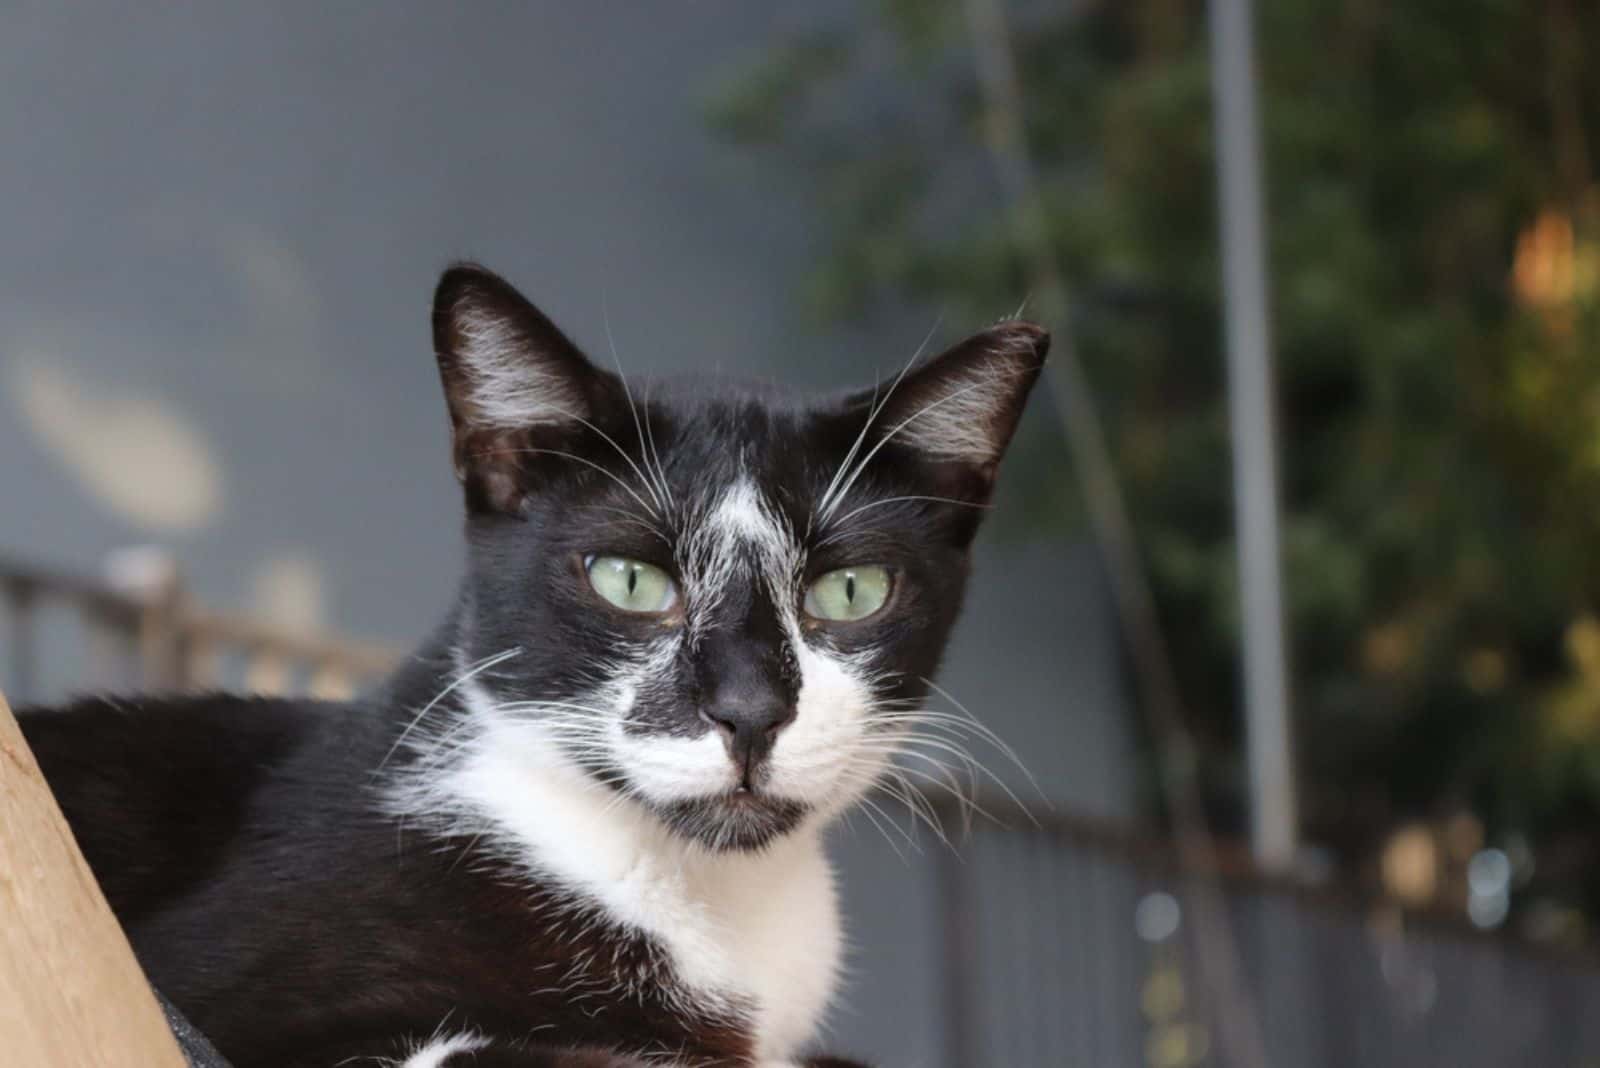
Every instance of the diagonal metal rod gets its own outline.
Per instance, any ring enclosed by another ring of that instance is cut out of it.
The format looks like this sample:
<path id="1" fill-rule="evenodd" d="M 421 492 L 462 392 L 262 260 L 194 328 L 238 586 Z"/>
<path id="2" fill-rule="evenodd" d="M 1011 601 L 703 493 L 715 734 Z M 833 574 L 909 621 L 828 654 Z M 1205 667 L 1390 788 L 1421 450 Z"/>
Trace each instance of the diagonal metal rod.
<path id="1" fill-rule="evenodd" d="M 1176 676 L 1094 399 L 1066 326 L 1069 309 L 1066 284 L 1057 263 L 1025 133 L 1022 98 L 1003 0 L 965 0 L 986 114 L 986 136 L 1011 208 L 1016 240 L 1024 253 L 1044 319 L 1060 325 L 1053 342 L 1051 367 L 1047 375 L 1096 541 L 1104 556 L 1109 584 L 1140 689 L 1140 704 L 1156 740 L 1158 772 L 1182 867 L 1189 872 L 1214 872 L 1215 845 L 1206 825 L 1196 774 L 1196 752 L 1185 723 Z M 1208 999 L 1215 1005 L 1223 1062 L 1235 1068 L 1266 1068 L 1264 1046 L 1253 1002 L 1244 983 L 1227 912 L 1216 879 L 1196 875 L 1185 880 L 1184 893 Z"/>

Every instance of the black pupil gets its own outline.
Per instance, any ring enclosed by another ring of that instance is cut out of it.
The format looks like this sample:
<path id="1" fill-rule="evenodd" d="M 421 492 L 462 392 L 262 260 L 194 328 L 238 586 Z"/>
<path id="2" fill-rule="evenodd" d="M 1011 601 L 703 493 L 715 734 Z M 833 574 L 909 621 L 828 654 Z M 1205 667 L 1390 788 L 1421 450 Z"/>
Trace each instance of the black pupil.
<path id="1" fill-rule="evenodd" d="M 847 602 L 853 603 L 855 595 L 856 581 L 854 574 L 852 573 L 846 575 L 845 584 L 845 590 Z"/>
<path id="2" fill-rule="evenodd" d="M 637 585 L 639 570 L 636 568 L 630 568 L 628 572 L 627 585 L 628 594 L 631 596 L 635 593 Z"/>

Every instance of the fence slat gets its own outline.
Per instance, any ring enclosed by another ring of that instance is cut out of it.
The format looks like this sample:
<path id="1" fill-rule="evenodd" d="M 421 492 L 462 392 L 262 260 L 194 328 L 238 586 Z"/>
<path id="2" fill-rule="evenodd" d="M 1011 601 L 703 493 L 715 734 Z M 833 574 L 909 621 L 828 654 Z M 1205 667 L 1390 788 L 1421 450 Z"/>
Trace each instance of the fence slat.
<path id="1" fill-rule="evenodd" d="M 9 654 L 7 660 L 8 686 L 24 702 L 36 697 L 36 682 L 34 672 L 36 660 L 34 618 L 35 593 L 31 584 L 20 580 L 11 580 L 3 583 L 6 606 Z"/>
<path id="2" fill-rule="evenodd" d="M 981 1062 L 974 1058 L 973 1023 L 978 1001 L 972 982 L 977 964 L 974 933 L 976 903 L 971 892 L 969 876 L 961 857 L 952 848 L 938 851 L 935 864 L 939 893 L 939 911 L 944 959 L 943 1013 L 945 1062 L 946 1068 L 969 1068 Z"/>

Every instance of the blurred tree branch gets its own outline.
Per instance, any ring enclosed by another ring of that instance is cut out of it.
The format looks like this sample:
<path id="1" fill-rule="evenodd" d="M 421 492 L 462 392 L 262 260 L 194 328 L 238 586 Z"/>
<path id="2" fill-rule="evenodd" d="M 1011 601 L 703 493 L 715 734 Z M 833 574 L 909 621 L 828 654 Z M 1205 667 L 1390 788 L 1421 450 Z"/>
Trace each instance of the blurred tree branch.
<path id="1" fill-rule="evenodd" d="M 1502 0 L 1279 0 L 1258 10 L 1283 451 L 1285 565 L 1309 831 L 1355 864 L 1372 865 L 1387 833 L 1409 820 L 1472 808 L 1495 838 L 1526 837 L 1541 862 L 1517 900 L 1581 904 L 1600 919 L 1600 715 L 1600 679 L 1573 654 L 1571 634 L 1600 613 L 1600 192 L 1590 148 L 1600 131 L 1600 9 L 1566 0 L 1530 6 Z M 1032 194 L 1023 203 L 993 155 L 968 24 L 955 0 L 888 0 L 812 37 L 805 61 L 781 53 L 726 85 L 710 106 L 719 128 L 775 165 L 812 175 L 828 234 L 807 299 L 819 320 L 862 315 L 885 303 L 926 302 L 977 321 L 1013 312 L 1026 297 L 1035 316 L 1062 314 L 1045 261 L 1073 297 L 1070 337 L 1097 398 L 1112 462 L 1163 619 L 1211 813 L 1237 827 L 1243 794 L 1237 730 L 1237 603 L 1220 336 L 1205 8 L 1189 0 L 1009 4 L 1021 127 L 1001 134 L 1027 148 Z M 1027 523 L 1059 523 L 1059 440 L 1035 427 L 1012 472 Z"/>

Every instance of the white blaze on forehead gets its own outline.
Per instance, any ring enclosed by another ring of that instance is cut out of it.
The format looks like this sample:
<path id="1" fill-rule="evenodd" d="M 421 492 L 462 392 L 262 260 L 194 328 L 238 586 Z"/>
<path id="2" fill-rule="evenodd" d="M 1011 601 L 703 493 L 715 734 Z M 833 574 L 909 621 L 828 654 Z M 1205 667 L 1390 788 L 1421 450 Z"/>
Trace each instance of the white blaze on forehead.
<path id="1" fill-rule="evenodd" d="M 706 510 L 684 539 L 680 554 L 688 631 L 702 633 L 714 625 L 714 613 L 734 583 L 756 581 L 766 584 L 781 615 L 791 615 L 802 551 L 786 524 L 749 478 L 742 475 Z M 607 733 L 607 742 L 634 789 L 659 804 L 694 799 L 733 790 L 740 776 L 719 735 L 708 722 L 693 737 L 650 731 L 648 722 L 640 722 L 641 732 L 629 732 L 622 724 L 641 691 L 673 669 L 671 661 L 678 651 L 678 639 L 670 640 L 671 649 L 649 657 L 637 668 L 619 675 L 619 715 Z M 785 634 L 798 629 L 785 625 Z"/>
<path id="2" fill-rule="evenodd" d="M 803 546 L 773 504 L 747 476 L 741 476 L 725 491 L 686 540 L 683 564 L 688 623 L 691 632 L 711 627 L 713 613 L 732 583 L 758 581 L 769 591 L 785 641 L 798 663 L 800 679 L 795 721 L 778 735 L 770 760 L 768 787 L 776 796 L 809 804 L 827 815 L 837 814 L 860 797 L 882 766 L 881 758 L 859 756 L 880 750 L 862 748 L 873 700 L 866 655 L 846 655 L 808 641 L 799 614 L 805 558 Z M 654 737 L 616 738 L 617 751 L 643 791 L 664 801 L 722 792 L 734 784 L 732 764 L 719 740 L 709 731 L 694 739 Z"/>
<path id="3" fill-rule="evenodd" d="M 773 536 L 775 524 L 759 490 L 747 477 L 741 476 L 719 501 L 711 521 L 712 525 L 724 534 L 751 540 Z"/>
<path id="4" fill-rule="evenodd" d="M 754 562 L 755 580 L 766 583 L 778 615 L 779 626 L 801 672 L 795 719 L 774 741 L 767 788 L 780 797 L 809 804 L 828 816 L 836 814 L 858 799 L 882 769 L 881 748 L 864 746 L 873 697 L 867 667 L 870 654 L 847 655 L 808 640 L 799 618 L 806 553 L 787 522 L 749 478 L 739 478 L 713 507 L 704 526 L 704 570 L 698 580 L 727 584 L 741 579 L 742 561 Z M 691 751 L 686 743 L 673 748 L 707 772 L 699 796 L 724 787 L 727 756 L 704 747 Z M 703 592 L 711 605 L 721 599 L 722 587 Z M 687 774 L 677 781 L 693 791 Z"/>
<path id="5" fill-rule="evenodd" d="M 707 524 L 716 551 L 730 557 L 737 555 L 741 549 L 755 557 L 766 581 L 788 583 L 803 552 L 789 527 L 777 510 L 748 477 L 741 476 L 720 499 Z"/>
<path id="6" fill-rule="evenodd" d="M 687 623 L 691 632 L 703 632 L 712 626 L 714 613 L 734 583 L 753 579 L 764 583 L 781 613 L 794 611 L 795 587 L 804 554 L 788 523 L 748 476 L 742 474 L 693 524 L 680 545 L 679 561 L 684 581 Z M 753 566 L 754 576 L 743 574 Z"/>

